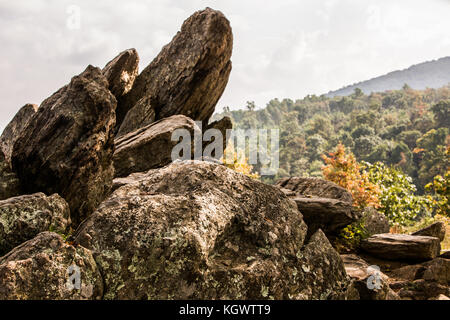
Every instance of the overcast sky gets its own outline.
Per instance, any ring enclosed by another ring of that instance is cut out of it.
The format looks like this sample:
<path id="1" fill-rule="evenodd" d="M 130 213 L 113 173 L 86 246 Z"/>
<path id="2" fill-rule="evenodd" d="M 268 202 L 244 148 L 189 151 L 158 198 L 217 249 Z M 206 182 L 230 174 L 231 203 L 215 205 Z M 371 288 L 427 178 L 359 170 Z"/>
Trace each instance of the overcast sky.
<path id="1" fill-rule="evenodd" d="M 258 107 L 263 107 L 272 98 L 301 98 L 308 94 L 320 94 L 418 63 L 450 55 L 450 0 L 326 0 L 237 0 L 208 1 L 194 0 L 127 0 L 66 1 L 62 0 L 0 0 L 0 86 L 1 108 L 0 131 L 6 125 L 18 109 L 27 102 L 38 104 L 90 64 L 101 67 L 123 49 L 135 47 L 141 58 L 141 71 L 172 38 L 179 29 L 183 21 L 195 11 L 208 6 L 222 11 L 230 21 L 234 33 L 233 68 L 228 86 L 216 109 L 221 111 L 226 104 L 233 109 L 245 107 L 245 101 L 254 100 Z M 80 24 L 78 29 L 74 17 L 80 8 Z"/>

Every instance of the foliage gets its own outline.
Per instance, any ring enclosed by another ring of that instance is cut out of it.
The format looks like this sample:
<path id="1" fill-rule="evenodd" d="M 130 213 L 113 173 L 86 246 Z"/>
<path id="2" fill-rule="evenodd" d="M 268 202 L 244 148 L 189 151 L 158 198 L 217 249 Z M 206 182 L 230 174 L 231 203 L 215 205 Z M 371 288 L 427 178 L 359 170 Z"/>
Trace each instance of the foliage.
<path id="1" fill-rule="evenodd" d="M 253 172 L 253 166 L 248 163 L 248 158 L 245 157 L 244 151 L 241 150 L 237 152 L 229 145 L 228 145 L 224 152 L 224 154 L 221 160 L 227 167 L 254 179 L 259 179 L 260 177 L 257 173 Z"/>
<path id="2" fill-rule="evenodd" d="M 362 164 L 364 169 L 367 172 L 370 182 L 378 185 L 380 189 L 380 193 L 378 197 L 380 202 L 380 206 L 378 210 L 383 213 L 388 219 L 391 225 L 404 225 L 411 224 L 415 218 L 426 215 L 430 202 L 426 197 L 415 195 L 416 187 L 412 182 L 412 178 L 402 172 L 402 171 L 386 165 L 380 162 L 372 164 L 366 162 Z"/>
<path id="3" fill-rule="evenodd" d="M 393 90 L 366 95 L 360 89 L 345 97 L 333 97 L 309 95 L 302 99 L 295 100 L 287 99 L 274 99 L 268 102 L 265 108 L 259 108 L 251 101 L 240 110 L 232 110 L 225 108 L 223 113 L 215 114 L 213 121 L 226 115 L 231 117 L 234 128 L 245 129 L 249 128 L 280 129 L 280 169 L 275 176 L 263 177 L 264 181 L 271 183 L 282 177 L 291 176 L 321 176 L 321 171 L 316 168 L 322 154 L 328 150 L 334 150 L 340 142 L 355 155 L 358 161 L 381 162 L 401 170 L 412 178 L 419 195 L 425 192 L 424 186 L 433 180 L 436 175 L 444 176 L 449 164 L 449 157 L 444 153 L 450 144 L 450 128 L 449 117 L 450 85 L 437 89 L 414 90 L 407 85 L 401 90 Z M 255 170 L 260 168 L 255 163 Z"/>
<path id="4" fill-rule="evenodd" d="M 335 152 L 329 153 L 329 157 L 323 154 L 323 159 L 326 165 L 322 169 L 325 179 L 329 180 L 348 190 L 352 194 L 355 206 L 362 209 L 368 206 L 372 206 L 376 208 L 380 206 L 378 198 L 379 190 L 378 186 L 370 181 L 367 174 L 362 171 L 353 154 L 345 152 L 345 145 L 339 144 Z"/>
<path id="5" fill-rule="evenodd" d="M 426 185 L 425 188 L 430 194 L 428 197 L 431 202 L 436 214 L 442 215 L 450 217 L 450 170 L 448 170 L 444 176 L 438 175 L 434 177 L 433 181 Z M 449 153 L 447 150 L 447 154 Z"/>
<path id="6" fill-rule="evenodd" d="M 335 242 L 335 244 L 339 252 L 343 252 L 344 249 L 352 251 L 358 248 L 362 240 L 368 238 L 369 235 L 361 221 L 357 221 L 343 228 L 340 232 Z"/>

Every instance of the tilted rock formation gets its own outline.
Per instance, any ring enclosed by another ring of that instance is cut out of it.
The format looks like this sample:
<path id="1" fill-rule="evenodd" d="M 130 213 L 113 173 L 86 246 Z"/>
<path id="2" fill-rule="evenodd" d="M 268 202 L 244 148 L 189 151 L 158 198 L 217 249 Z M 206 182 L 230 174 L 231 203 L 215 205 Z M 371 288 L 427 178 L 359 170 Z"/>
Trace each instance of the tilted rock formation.
<path id="1" fill-rule="evenodd" d="M 25 128 L 28 124 L 30 120 L 37 112 L 38 106 L 34 104 L 26 104 L 19 110 L 11 121 L 6 127 L 3 132 L 0 138 L 0 147 L 4 154 L 7 162 L 10 163 L 13 146 L 15 142 Z"/>
<path id="2" fill-rule="evenodd" d="M 100 69 L 89 66 L 80 75 L 73 77 L 70 83 L 59 90 L 41 104 L 36 114 L 31 120 L 14 145 L 12 157 L 13 170 L 17 173 L 24 193 L 43 192 L 47 194 L 58 193 L 70 204 L 72 222 L 76 224 L 86 217 L 93 211 L 109 192 L 113 176 L 112 158 L 113 154 L 113 133 L 115 121 L 115 115 L 116 99 L 108 89 L 108 83 Z"/>
<path id="3" fill-rule="evenodd" d="M 58 232 L 64 233 L 70 224 L 70 211 L 67 202 L 56 194 L 47 197 L 42 192 L 30 195 L 24 195 L 7 199 L 0 202 L 0 256 L 22 243 L 35 237 L 38 233 L 51 230 Z"/>
<path id="4" fill-rule="evenodd" d="M 361 248 L 370 254 L 383 259 L 394 260 L 428 260 L 433 259 L 439 255 L 440 251 L 440 242 L 438 238 L 426 236 L 415 236 L 403 234 L 376 234 L 361 242 Z"/>
<path id="5" fill-rule="evenodd" d="M 119 99 L 117 111 L 117 125 L 127 129 L 119 129 L 120 135 L 137 129 L 147 123 L 154 112 L 156 120 L 178 114 L 185 115 L 195 120 L 200 120 L 206 123 L 213 113 L 214 109 L 226 86 L 231 69 L 231 60 L 233 36 L 229 22 L 221 12 L 209 8 L 195 13 L 184 22 L 181 29 L 169 44 L 165 46 L 159 54 L 137 77 L 132 89 L 123 98 Z M 145 103 L 139 101 L 145 98 Z"/>
<path id="6" fill-rule="evenodd" d="M 75 242 L 93 251 L 98 266 L 104 278 L 106 299 L 271 299 L 309 299 L 346 297 L 349 281 L 343 268 L 342 261 L 320 231 L 316 233 L 304 248 L 306 226 L 294 203 L 276 188 L 251 179 L 224 166 L 202 161 L 177 161 L 163 168 L 136 175 L 134 181 L 119 188 L 80 226 L 75 234 Z"/>
<path id="7" fill-rule="evenodd" d="M 212 154 L 213 158 L 218 159 L 218 160 L 222 158 L 223 154 L 223 152 L 227 146 L 228 141 L 227 130 L 231 130 L 232 128 L 232 122 L 230 117 L 225 116 L 221 119 L 213 122 L 209 124 L 208 125 L 203 131 L 205 132 L 211 129 L 215 129 L 219 131 L 221 133 L 222 137 L 222 145 L 223 147 L 221 151 L 220 149 L 218 154 Z M 203 149 L 207 148 L 210 145 L 214 144 L 215 140 L 214 141 L 215 138 L 211 140 L 213 141 L 204 141 L 203 144 Z"/>
<path id="8" fill-rule="evenodd" d="M 353 254 L 341 255 L 347 273 L 354 281 L 355 286 L 358 291 L 361 300 L 400 300 L 400 298 L 389 286 L 389 278 L 379 270 L 377 270 L 372 267 L 365 261 L 359 257 Z"/>
<path id="9" fill-rule="evenodd" d="M 104 67 L 102 71 L 107 80 L 109 84 L 108 88 L 117 99 L 125 94 L 130 91 L 136 78 L 138 74 L 139 57 L 137 51 L 134 49 L 129 49 L 122 52 L 112 60 Z"/>
<path id="10" fill-rule="evenodd" d="M 103 292 L 103 285 L 101 276 L 90 251 L 80 246 L 75 247 L 65 243 L 60 235 L 50 232 L 44 232 L 17 247 L 4 256 L 0 258 L 0 300 L 11 299 L 29 300 L 66 299 L 101 299 Z M 69 267 L 78 266 L 80 278 L 79 283 L 71 277 L 76 270 Z M 81 284 L 78 290 L 76 284 Z"/>
<path id="11" fill-rule="evenodd" d="M 299 210 L 303 215 L 304 220 L 308 226 L 308 237 L 320 228 L 332 240 L 340 230 L 344 227 L 360 218 L 360 212 L 353 209 L 352 202 L 352 196 L 348 191 L 329 181 L 317 178 L 313 178 L 292 177 L 282 179 L 276 184 L 284 193 L 292 198 L 296 203 Z"/>
<path id="12" fill-rule="evenodd" d="M 116 177 L 125 177 L 132 173 L 145 171 L 156 168 L 162 167 L 172 162 L 171 154 L 173 149 L 179 142 L 178 140 L 172 141 L 172 135 L 175 130 L 187 130 L 191 137 L 191 151 L 193 150 L 194 134 L 201 136 L 201 131 L 194 121 L 187 117 L 182 115 L 176 115 L 158 121 L 130 133 L 115 140 L 114 164 Z"/>
<path id="13" fill-rule="evenodd" d="M 424 228 L 413 233 L 411 234 L 414 235 L 426 236 L 437 237 L 441 242 L 444 240 L 446 231 L 445 224 L 444 222 L 438 221 Z"/>
<path id="14" fill-rule="evenodd" d="M 0 148 L 0 200 L 1 200 L 16 196 L 20 194 L 20 185 L 19 180 L 16 174 L 11 171 L 11 167 L 9 163 L 5 158 L 4 152 Z"/>

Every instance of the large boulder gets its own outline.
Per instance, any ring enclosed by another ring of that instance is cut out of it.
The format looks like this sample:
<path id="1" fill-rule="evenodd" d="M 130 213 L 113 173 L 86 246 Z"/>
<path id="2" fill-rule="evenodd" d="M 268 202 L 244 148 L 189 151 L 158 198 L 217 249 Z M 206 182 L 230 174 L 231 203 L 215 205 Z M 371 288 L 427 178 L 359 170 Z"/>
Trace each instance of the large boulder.
<path id="1" fill-rule="evenodd" d="M 296 203 L 299 210 L 303 215 L 304 220 L 308 226 L 308 237 L 320 228 L 330 239 L 334 239 L 341 229 L 346 226 L 357 220 L 361 217 L 361 213 L 353 208 L 351 195 L 348 191 L 329 181 L 318 178 L 291 177 L 279 180 L 276 185 L 287 195 L 291 197 Z"/>
<path id="2" fill-rule="evenodd" d="M 187 130 L 192 138 L 190 146 L 192 152 L 192 144 L 194 140 L 194 134 L 201 136 L 201 132 L 199 128 L 192 119 L 182 115 L 176 115 L 158 121 L 116 139 L 115 141 L 114 164 L 116 177 L 126 177 L 132 173 L 145 171 L 156 168 L 162 167 L 172 162 L 172 151 L 174 146 L 178 144 L 178 140 L 172 140 L 172 134 L 177 130 Z"/>
<path id="3" fill-rule="evenodd" d="M 376 269 L 361 258 L 353 254 L 344 254 L 346 255 L 341 255 L 347 274 L 353 279 L 361 300 L 398 300 L 400 299 L 394 291 L 389 287 L 389 278 L 378 269 Z"/>
<path id="4" fill-rule="evenodd" d="M 226 86 L 231 69 L 231 60 L 233 37 L 229 22 L 221 12 L 209 8 L 195 13 L 184 22 L 181 29 L 169 44 L 165 46 L 159 54 L 139 75 L 129 93 L 119 100 L 117 112 L 117 124 L 127 128 L 119 130 L 120 134 L 125 134 L 141 127 L 146 123 L 153 113 L 156 120 L 178 114 L 183 114 L 195 120 L 201 120 L 206 124 L 213 113 L 214 109 Z"/>
<path id="5" fill-rule="evenodd" d="M 103 292 L 103 285 L 102 278 L 90 251 L 80 246 L 75 247 L 64 242 L 61 236 L 52 232 L 44 232 L 17 247 L 4 256 L 0 258 L 0 300 L 23 300 L 88 299 L 101 299 Z"/>
<path id="6" fill-rule="evenodd" d="M 36 114 L 31 120 L 14 145 L 12 157 L 13 170 L 18 174 L 23 193 L 43 192 L 47 194 L 59 193 L 69 203 L 73 222 L 77 224 L 91 213 L 109 192 L 112 183 L 113 169 L 112 161 L 114 144 L 113 133 L 115 122 L 115 115 L 116 99 L 108 89 L 108 82 L 100 69 L 88 65 L 84 72 L 72 78 L 71 82 L 43 101 Z"/>
<path id="7" fill-rule="evenodd" d="M 137 51 L 133 48 L 122 52 L 112 60 L 106 64 L 106 66 L 101 70 L 108 81 L 109 85 L 108 87 L 109 89 L 117 99 L 125 94 L 130 91 L 136 78 L 138 74 L 139 58 Z"/>
<path id="8" fill-rule="evenodd" d="M 19 180 L 16 174 L 12 172 L 11 167 L 9 163 L 5 158 L 4 152 L 0 148 L 0 200 L 1 200 L 16 196 L 20 194 L 20 185 Z"/>
<path id="9" fill-rule="evenodd" d="M 405 266 L 394 270 L 390 274 L 390 276 L 399 279 L 407 280 L 412 281 L 422 279 L 429 281 L 434 281 L 440 284 L 446 285 L 450 285 L 450 260 L 438 257 L 432 260 L 419 264 Z"/>
<path id="10" fill-rule="evenodd" d="M 0 138 L 0 147 L 4 154 L 7 162 L 10 163 L 13 146 L 15 142 L 25 128 L 28 124 L 30 120 L 37 112 L 38 106 L 34 104 L 26 104 L 19 110 L 9 124 L 5 128 Z"/>
<path id="11" fill-rule="evenodd" d="M 64 233 L 67 229 L 70 223 L 70 211 L 67 202 L 56 194 L 47 197 L 42 192 L 30 195 L 24 195 L 0 201 L 0 256 L 26 241 L 35 237 L 38 233 L 51 230 L 57 232 Z"/>
<path id="12" fill-rule="evenodd" d="M 403 234 L 377 234 L 361 241 L 361 248 L 368 253 L 377 257 L 390 260 L 431 260 L 438 256 L 440 252 L 440 242 L 438 238 L 426 236 L 415 236 Z"/>
<path id="13" fill-rule="evenodd" d="M 163 168 L 136 175 L 116 190 L 108 199 L 103 202 L 95 213 L 82 223 L 75 234 L 75 242 L 92 250 L 105 282 L 105 298 L 110 299 L 280 299 L 311 299 L 345 297 L 349 281 L 339 257 L 319 231 L 304 248 L 306 226 L 294 203 L 277 188 L 259 182 L 218 164 L 202 161 L 176 161 Z"/>
<path id="14" fill-rule="evenodd" d="M 444 240 L 446 231 L 446 227 L 444 222 L 440 221 L 438 221 L 428 226 L 413 233 L 411 234 L 414 235 L 426 236 L 437 237 L 441 242 Z"/>

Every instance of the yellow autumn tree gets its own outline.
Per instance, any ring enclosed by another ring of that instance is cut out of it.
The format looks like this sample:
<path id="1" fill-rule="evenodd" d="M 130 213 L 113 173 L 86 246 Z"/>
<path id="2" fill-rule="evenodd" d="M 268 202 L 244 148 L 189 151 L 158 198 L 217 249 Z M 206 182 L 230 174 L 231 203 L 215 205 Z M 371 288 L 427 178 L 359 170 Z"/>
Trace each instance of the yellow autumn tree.
<path id="1" fill-rule="evenodd" d="M 363 208 L 370 206 L 377 208 L 381 205 L 380 204 L 378 197 L 380 193 L 379 187 L 377 185 L 370 182 L 367 173 L 363 172 L 355 157 L 352 153 L 346 153 L 345 147 L 343 144 L 339 144 L 335 152 L 331 152 L 328 156 L 324 154 L 322 157 L 326 165 L 322 169 L 323 174 L 326 179 L 333 182 L 346 189 L 352 194 L 354 202 L 353 205 L 359 208 Z"/>
<path id="2" fill-rule="evenodd" d="M 228 144 L 225 150 L 224 149 L 224 154 L 221 160 L 227 167 L 254 179 L 260 179 L 259 173 L 253 172 L 253 166 L 248 163 L 248 159 L 245 155 L 244 151 L 240 150 L 236 152 L 232 145 Z"/>

